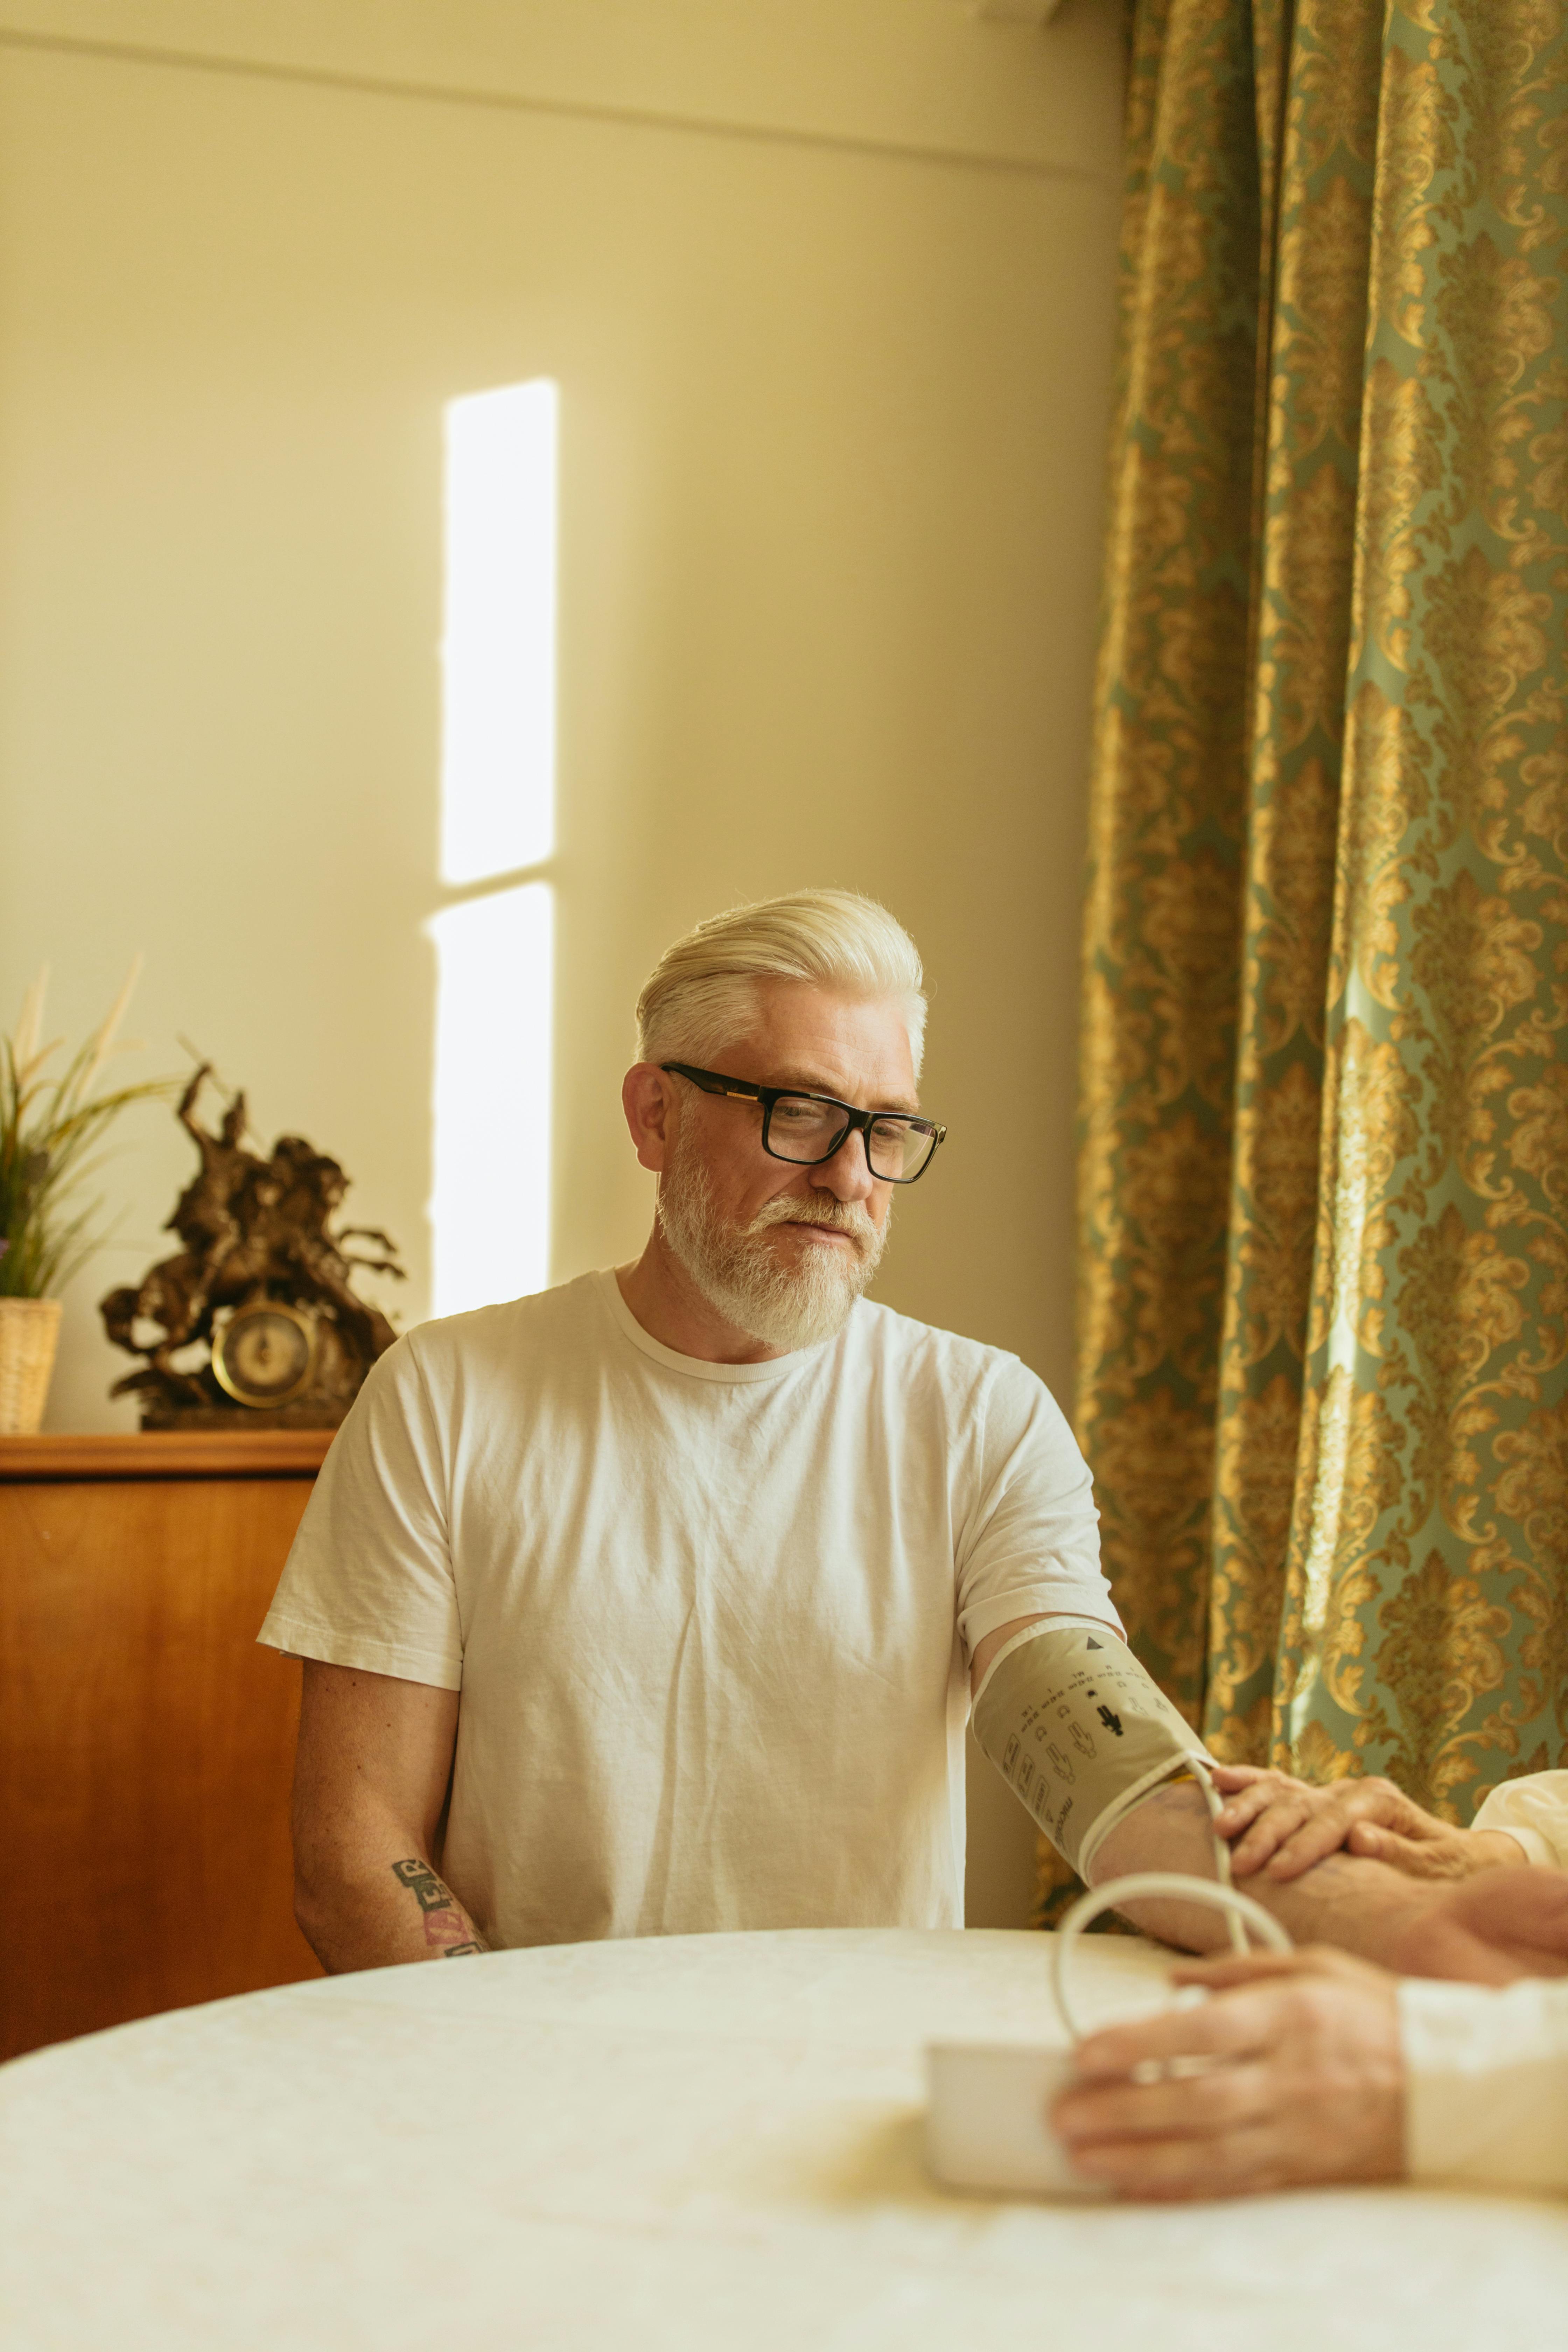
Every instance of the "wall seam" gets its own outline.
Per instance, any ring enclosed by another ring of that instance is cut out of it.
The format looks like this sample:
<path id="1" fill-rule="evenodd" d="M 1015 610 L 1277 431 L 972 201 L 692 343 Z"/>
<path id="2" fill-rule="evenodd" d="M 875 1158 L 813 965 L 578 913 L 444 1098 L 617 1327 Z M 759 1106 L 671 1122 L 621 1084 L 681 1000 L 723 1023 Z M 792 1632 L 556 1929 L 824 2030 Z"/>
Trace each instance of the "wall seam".
<path id="1" fill-rule="evenodd" d="M 473 88 L 138 44 L 28 32 L 0 26 L 0 49 L 59 55 L 338 89 L 370 96 L 443 103 L 867 156 L 1008 176 L 1076 183 L 1120 195 L 1121 177 L 1078 165 L 1025 157 L 984 154 L 936 145 L 647 109 Z"/>

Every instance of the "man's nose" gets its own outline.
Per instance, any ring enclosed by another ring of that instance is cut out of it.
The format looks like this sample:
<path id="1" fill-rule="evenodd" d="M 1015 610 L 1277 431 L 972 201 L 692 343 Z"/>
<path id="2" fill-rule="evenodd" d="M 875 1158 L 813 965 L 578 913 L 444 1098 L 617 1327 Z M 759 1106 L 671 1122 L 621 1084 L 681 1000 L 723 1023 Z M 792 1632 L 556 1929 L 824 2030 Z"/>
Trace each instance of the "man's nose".
<path id="1" fill-rule="evenodd" d="M 811 1171 L 813 1184 L 827 1191 L 842 1202 L 863 1201 L 873 1195 L 879 1181 L 871 1173 L 862 1132 L 852 1129 L 831 1159 L 816 1164 Z"/>

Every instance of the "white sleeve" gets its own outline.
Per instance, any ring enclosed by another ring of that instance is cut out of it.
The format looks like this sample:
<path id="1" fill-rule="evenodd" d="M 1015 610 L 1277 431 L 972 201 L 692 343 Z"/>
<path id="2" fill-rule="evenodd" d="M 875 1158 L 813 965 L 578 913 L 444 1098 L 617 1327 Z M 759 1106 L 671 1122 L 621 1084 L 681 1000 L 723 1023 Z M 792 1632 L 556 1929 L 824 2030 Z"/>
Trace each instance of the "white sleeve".
<path id="1" fill-rule="evenodd" d="M 968 1654 L 994 1630 L 1013 1619 L 1040 1613 L 1082 1615 L 1122 1632 L 1100 1561 L 1099 1528 L 1090 1474 L 1064 1416 L 1042 1381 L 1016 1358 L 998 1355 L 984 1397 L 983 1441 L 973 1502 L 957 1537 L 958 1622 Z"/>
<path id="2" fill-rule="evenodd" d="M 258 1638 L 262 1643 L 307 1658 L 457 1690 L 463 1680 L 463 1638 L 449 1544 L 449 1468 L 447 1434 L 419 1368 L 421 1334 L 402 1337 L 372 1370 L 329 1451 Z"/>
<path id="3" fill-rule="evenodd" d="M 1502 1783 L 1484 1801 L 1471 1825 L 1478 1831 L 1504 1831 L 1516 1839 L 1530 1864 L 1568 1871 L 1568 1769 L 1531 1774 Z"/>
<path id="4" fill-rule="evenodd" d="M 1501 1989 L 1427 1979 L 1402 1979 L 1399 1990 L 1401 2036 L 1406 2068 L 1405 2141 L 1407 2170 L 1413 2180 L 1568 2194 L 1568 1980 L 1526 1979 Z"/>

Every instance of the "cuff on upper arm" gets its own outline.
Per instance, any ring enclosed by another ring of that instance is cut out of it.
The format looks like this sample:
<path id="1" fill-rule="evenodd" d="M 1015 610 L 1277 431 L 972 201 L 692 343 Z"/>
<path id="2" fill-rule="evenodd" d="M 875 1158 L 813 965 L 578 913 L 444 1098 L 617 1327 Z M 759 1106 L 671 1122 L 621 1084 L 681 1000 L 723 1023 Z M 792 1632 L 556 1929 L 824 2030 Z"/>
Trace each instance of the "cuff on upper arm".
<path id="1" fill-rule="evenodd" d="M 1112 1605 L 1096 1594 L 1086 1597 L 1067 1586 L 1043 1591 L 1037 1586 L 1016 1588 L 979 1601 L 959 1612 L 958 1623 L 967 1656 L 971 1657 L 978 1644 L 997 1629 L 1014 1620 L 1040 1615 L 1058 1615 L 1105 1623 L 1124 1639 L 1124 1629 Z"/>

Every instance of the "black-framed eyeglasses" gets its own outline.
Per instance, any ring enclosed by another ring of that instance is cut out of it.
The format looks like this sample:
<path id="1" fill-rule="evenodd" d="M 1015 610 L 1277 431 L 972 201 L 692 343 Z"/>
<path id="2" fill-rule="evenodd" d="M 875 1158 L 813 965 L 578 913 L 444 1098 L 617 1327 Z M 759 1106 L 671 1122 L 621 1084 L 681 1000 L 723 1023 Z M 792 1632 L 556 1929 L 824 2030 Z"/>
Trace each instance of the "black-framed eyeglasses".
<path id="1" fill-rule="evenodd" d="M 853 1129 L 861 1134 L 870 1174 L 884 1181 L 910 1184 L 924 1172 L 947 1133 L 944 1126 L 913 1115 L 863 1110 L 827 1096 L 795 1089 L 760 1086 L 681 1063 L 669 1061 L 658 1066 L 688 1079 L 707 1093 L 757 1102 L 763 1108 L 762 1144 L 768 1155 L 793 1164 L 816 1165 L 832 1159 Z"/>

